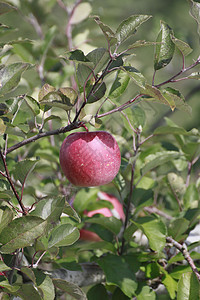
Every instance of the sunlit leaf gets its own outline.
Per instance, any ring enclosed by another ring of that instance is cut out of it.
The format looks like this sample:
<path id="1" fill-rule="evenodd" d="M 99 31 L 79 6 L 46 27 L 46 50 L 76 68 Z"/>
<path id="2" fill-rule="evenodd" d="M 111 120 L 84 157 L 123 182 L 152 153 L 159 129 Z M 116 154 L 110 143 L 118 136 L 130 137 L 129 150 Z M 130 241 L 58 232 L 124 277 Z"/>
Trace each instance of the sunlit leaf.
<path id="1" fill-rule="evenodd" d="M 155 56 L 154 61 L 154 66 L 155 70 L 158 70 L 164 67 L 169 64 L 172 58 L 174 53 L 175 45 L 171 39 L 171 35 L 173 35 L 173 32 L 169 25 L 162 21 L 161 22 L 161 27 L 160 32 L 157 39 L 158 44 L 156 44 Z"/>
<path id="2" fill-rule="evenodd" d="M 121 23 L 117 29 L 116 33 L 117 39 L 119 44 L 123 43 L 124 41 L 132 35 L 136 33 L 137 30 L 140 25 L 148 20 L 148 19 L 152 17 L 148 15 L 132 15 Z"/>
<path id="3" fill-rule="evenodd" d="M 190 76 L 189 74 L 187 78 L 191 79 L 195 79 L 200 80 L 200 72 L 194 72 L 190 74 Z"/>
<path id="4" fill-rule="evenodd" d="M 3 135 L 4 134 L 6 130 L 6 126 L 3 121 L 4 120 L 0 119 L 0 135 Z"/>
<path id="5" fill-rule="evenodd" d="M 87 18 L 89 17 L 87 16 L 89 16 L 92 9 L 91 5 L 89 5 L 91 4 L 87 2 L 83 2 L 81 3 L 75 7 L 74 13 L 73 14 L 71 20 L 70 19 L 71 24 L 77 24 L 81 22 Z"/>
<path id="6" fill-rule="evenodd" d="M 128 74 L 122 70 L 118 71 L 115 79 L 112 85 L 108 96 L 111 100 L 119 97 L 123 94 L 127 87 L 130 80 L 130 78 L 129 74 Z"/>
<path id="7" fill-rule="evenodd" d="M 114 217 L 103 217 L 105 216 L 99 217 L 95 217 L 96 216 L 86 219 L 86 222 L 96 224 L 98 224 L 102 226 L 110 231 L 114 234 L 117 235 L 119 232 L 121 228 L 122 224 L 120 220 Z"/>
<path id="8" fill-rule="evenodd" d="M 180 50 L 183 55 L 186 56 L 190 54 L 193 50 L 187 43 L 183 41 L 178 39 L 172 35 L 171 34 L 171 38 L 176 47 Z"/>
<path id="9" fill-rule="evenodd" d="M 12 210 L 7 206 L 1 206 L 0 209 L 0 232 L 11 222 L 14 216 L 14 214 Z M 1 196 L 1 192 L 0 194 Z"/>
<path id="10" fill-rule="evenodd" d="M 138 70 L 131 66 L 127 66 L 120 68 L 125 71 L 134 82 L 136 85 L 143 89 L 146 87 L 146 79 Z"/>
<path id="11" fill-rule="evenodd" d="M 113 31 L 109 26 L 101 22 L 99 17 L 98 16 L 94 16 L 93 18 L 97 24 L 98 24 L 107 40 L 110 46 L 113 46 L 111 45 L 116 44 L 117 40 L 117 39 L 114 32 Z"/>
<path id="12" fill-rule="evenodd" d="M 10 92 L 16 88 L 19 82 L 24 71 L 25 71 L 32 66 L 31 65 L 27 63 L 23 63 L 19 62 L 20 63 L 15 63 L 5 66 L 3 66 L 0 70 L 0 96 L 1 96 L 9 92 Z"/>
<path id="13" fill-rule="evenodd" d="M 93 73 L 96 74 L 102 71 L 105 66 L 108 62 L 110 58 L 108 50 L 104 48 L 97 48 L 87 54 L 86 58 L 90 60 L 89 61 L 93 63 L 94 67 L 91 69 L 93 69 Z"/>
<path id="14" fill-rule="evenodd" d="M 2 253 L 11 253 L 15 251 L 17 249 L 32 245 L 34 243 L 35 239 L 42 235 L 45 231 L 47 223 L 42 219 L 37 217 L 31 216 L 25 216 L 13 220 L 6 228 L 4 228 L 0 234 L 0 242 L 2 245 L 0 249 L 1 254 Z"/>
<path id="15" fill-rule="evenodd" d="M 5 2 L 0 2 L 0 15 L 7 13 L 17 8 L 15 8 L 15 7 L 10 4 L 9 4 Z"/>
<path id="16" fill-rule="evenodd" d="M 69 282 L 62 279 L 53 279 L 53 282 L 56 287 L 57 288 L 65 292 L 71 296 L 73 298 L 71 299 L 82 300 L 87 300 L 87 298 L 85 294 L 81 288 L 74 284 Z"/>
<path id="17" fill-rule="evenodd" d="M 38 161 L 38 159 L 34 160 L 28 160 L 20 161 L 17 163 L 15 165 L 13 172 L 13 174 L 15 178 L 15 180 L 19 180 L 21 183 L 23 185 L 29 174 L 35 167 Z"/>
<path id="18" fill-rule="evenodd" d="M 80 236 L 79 232 L 77 228 L 70 224 L 63 224 L 58 226 L 52 231 L 48 243 L 48 248 L 54 247 L 67 246 L 71 245 L 76 242 L 79 238 Z"/>
<path id="19" fill-rule="evenodd" d="M 188 300 L 199 299 L 200 297 L 200 284 L 194 273 L 190 272 L 182 274 L 182 275 L 178 283 L 178 289 L 177 296 L 177 300 Z"/>
<path id="20" fill-rule="evenodd" d="M 39 104 L 33 97 L 26 95 L 24 98 L 24 99 L 26 102 L 28 106 L 31 110 L 35 116 L 39 114 L 40 112 L 40 108 Z"/>

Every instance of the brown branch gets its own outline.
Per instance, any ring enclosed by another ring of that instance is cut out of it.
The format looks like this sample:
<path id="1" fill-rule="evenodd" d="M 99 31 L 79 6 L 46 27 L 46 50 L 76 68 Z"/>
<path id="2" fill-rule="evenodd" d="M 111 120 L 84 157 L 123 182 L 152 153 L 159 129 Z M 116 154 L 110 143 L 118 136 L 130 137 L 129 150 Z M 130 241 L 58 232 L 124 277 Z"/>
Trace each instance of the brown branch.
<path id="1" fill-rule="evenodd" d="M 24 215 L 26 215 L 28 212 L 24 205 L 23 206 L 22 200 L 18 194 L 16 190 L 12 180 L 10 176 L 9 170 L 8 170 L 6 161 L 5 157 L 0 149 L 0 156 L 2 160 L 4 167 L 6 175 L 6 177 L 16 198 L 21 208 Z"/>
<path id="2" fill-rule="evenodd" d="M 34 136 L 24 140 L 12 146 L 7 149 L 7 154 L 23 146 L 36 141 L 37 140 L 41 138 L 46 137 L 53 135 L 57 135 L 59 134 L 68 132 L 74 129 L 76 129 L 80 127 L 81 126 L 81 122 L 74 122 L 68 125 L 69 126 L 64 127 L 54 130 L 46 132 L 42 132 Z"/>
<path id="3" fill-rule="evenodd" d="M 169 243 L 173 244 L 173 246 L 181 252 L 185 259 L 187 261 L 191 268 L 194 273 L 199 281 L 200 281 L 200 274 L 197 269 L 192 258 L 191 257 L 188 251 L 186 246 L 184 245 L 182 245 L 176 241 L 172 238 L 171 237 L 167 237 L 166 240 Z"/>

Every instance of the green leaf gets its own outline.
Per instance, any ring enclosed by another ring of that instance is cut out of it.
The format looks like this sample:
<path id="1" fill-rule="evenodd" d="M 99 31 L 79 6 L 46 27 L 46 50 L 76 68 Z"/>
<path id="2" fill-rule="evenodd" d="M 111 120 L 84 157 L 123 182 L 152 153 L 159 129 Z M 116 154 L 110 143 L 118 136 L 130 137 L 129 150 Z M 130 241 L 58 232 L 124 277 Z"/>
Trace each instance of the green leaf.
<path id="1" fill-rule="evenodd" d="M 76 221 L 80 223 L 81 222 L 81 218 L 80 217 L 73 207 L 71 206 L 70 205 L 68 202 L 65 202 L 65 207 L 64 205 L 63 213 L 67 214 L 68 216 L 72 218 Z"/>
<path id="2" fill-rule="evenodd" d="M 143 217 L 139 219 L 138 222 L 134 222 L 133 220 L 130 221 L 137 226 L 137 227 L 143 231 L 143 232 L 147 237 L 149 241 L 149 245 L 152 250 L 160 252 L 161 251 L 162 251 L 166 244 L 166 234 L 167 234 L 165 225 L 160 219 L 151 217 Z"/>
<path id="3" fill-rule="evenodd" d="M 148 15 L 132 15 L 121 23 L 117 29 L 116 33 L 117 39 L 119 44 L 123 43 L 124 41 L 132 35 L 136 33 L 137 30 L 140 25 L 148 20 L 148 19 L 152 17 Z"/>
<path id="4" fill-rule="evenodd" d="M 2 245 L 0 249 L 1 254 L 2 253 L 11 253 L 15 251 L 17 249 L 32 245 L 36 239 L 44 233 L 46 229 L 47 222 L 40 218 L 33 216 L 25 216 L 12 220 L 14 221 L 10 222 L 6 228 L 4 228 L 0 234 L 0 242 Z"/>
<path id="5" fill-rule="evenodd" d="M 178 48 L 181 53 L 185 56 L 189 55 L 193 50 L 188 44 L 183 41 L 178 39 L 172 35 L 171 34 L 171 38 L 176 47 Z"/>
<path id="6" fill-rule="evenodd" d="M 105 37 L 108 42 L 109 45 L 111 46 L 117 43 L 117 39 L 114 32 L 112 30 L 109 26 L 101 22 L 99 16 L 94 16 L 93 18 L 96 23 L 98 24 L 102 31 Z"/>
<path id="7" fill-rule="evenodd" d="M 36 282 L 36 278 L 34 273 L 31 268 L 27 267 L 22 267 L 21 266 L 20 271 L 26 275 L 35 285 Z"/>
<path id="8" fill-rule="evenodd" d="M 188 272 L 183 274 L 178 283 L 178 289 L 177 296 L 177 300 L 187 300 L 200 299 L 200 284 L 194 273 L 192 273 Z"/>
<path id="9" fill-rule="evenodd" d="M 96 284 L 98 285 L 94 285 L 92 288 L 91 287 L 87 293 L 87 299 L 90 300 L 100 300 L 104 299 L 105 300 L 109 300 L 109 299 L 106 288 L 105 287 L 103 284 Z"/>
<path id="10" fill-rule="evenodd" d="M 108 50 L 104 48 L 97 48 L 87 54 L 86 58 L 92 63 L 93 63 L 94 67 L 92 69 L 94 74 L 97 74 L 103 70 L 103 69 L 107 64 L 110 58 Z"/>
<path id="11" fill-rule="evenodd" d="M 130 76 L 125 72 L 123 70 L 119 70 L 121 71 L 118 71 L 115 79 L 112 85 L 108 96 L 111 100 L 119 97 L 123 94 L 127 87 L 130 80 Z"/>
<path id="12" fill-rule="evenodd" d="M 40 103 L 51 107 L 57 107 L 61 108 L 65 110 L 71 110 L 71 109 L 75 104 L 77 100 L 78 96 L 77 92 L 72 88 L 68 87 L 63 87 L 56 91 L 56 89 L 54 87 L 47 84 L 45 84 L 40 91 L 38 97 Z"/>
<path id="13" fill-rule="evenodd" d="M 25 283 L 27 284 L 22 284 L 20 285 L 20 289 L 18 289 L 18 290 L 15 294 L 15 295 L 20 297 L 21 299 L 26 300 L 34 299 L 35 300 L 43 300 L 35 286 L 30 283 Z"/>
<path id="14" fill-rule="evenodd" d="M 94 217 L 96 216 L 89 218 L 84 221 L 86 222 L 96 224 L 98 224 L 102 226 L 113 233 L 113 234 L 117 235 L 119 232 L 121 228 L 122 224 L 120 220 L 112 216 L 113 217 L 103 217 L 105 216 L 98 217 Z"/>
<path id="15" fill-rule="evenodd" d="M 36 165 L 38 161 L 38 159 L 34 160 L 28 160 L 28 159 L 26 160 L 17 162 L 15 165 L 13 172 L 13 177 L 14 175 L 15 180 L 19 180 L 21 182 L 22 186 L 30 173 L 31 172 L 32 172 Z"/>
<path id="16" fill-rule="evenodd" d="M 177 90 L 173 88 L 169 87 L 163 90 L 162 89 L 162 94 L 165 98 L 169 104 L 171 109 L 173 111 L 175 107 L 180 110 L 189 113 L 191 116 L 192 111 L 191 107 L 187 104 L 182 94 Z"/>
<path id="17" fill-rule="evenodd" d="M 89 5 L 91 4 L 87 2 L 83 2 L 79 4 L 75 7 L 74 14 L 73 12 L 72 17 L 70 21 L 71 24 L 76 24 L 80 23 L 85 20 L 89 16 L 92 9 L 91 5 Z"/>
<path id="18" fill-rule="evenodd" d="M 65 197 L 58 196 L 54 198 L 47 198 L 43 199 L 37 203 L 36 208 L 31 213 L 32 216 L 36 216 L 48 221 L 48 227 L 53 227 L 58 222 L 63 210 L 65 203 Z"/>
<path id="19" fill-rule="evenodd" d="M 167 176 L 168 182 L 171 188 L 178 196 L 182 196 L 185 192 L 186 189 L 184 179 L 180 176 L 175 173 L 171 172 L 167 174 Z"/>
<path id="20" fill-rule="evenodd" d="M 0 70 L 0 96 L 2 96 L 10 92 L 16 88 L 19 82 L 24 71 L 25 71 L 32 66 L 31 65 L 27 63 L 23 63 L 19 62 L 20 63 L 14 63 L 7 66 L 3 66 Z"/>
<path id="21" fill-rule="evenodd" d="M 127 262 L 123 256 L 119 256 L 111 254 L 107 255 L 103 257 L 95 259 L 99 265 L 103 270 L 105 274 L 106 278 L 106 283 L 109 285 L 115 285 L 119 287 L 123 292 L 126 295 L 131 298 L 135 295 L 135 292 L 137 288 L 137 284 L 135 276 L 135 272 L 133 272 L 131 268 L 129 263 Z"/>
<path id="22" fill-rule="evenodd" d="M 0 15 L 7 13 L 17 8 L 15 8 L 15 7 L 9 4 L 4 2 L 0 2 Z"/>
<path id="23" fill-rule="evenodd" d="M 39 114 L 40 112 L 40 108 L 39 104 L 33 97 L 26 95 L 24 98 L 25 101 L 27 105 L 31 110 L 35 116 Z"/>
<path id="24" fill-rule="evenodd" d="M 42 295 L 42 299 L 45 300 L 54 300 L 55 298 L 55 288 L 52 280 L 49 276 L 45 275 L 45 278 L 42 279 L 42 282 L 37 282 L 37 287 L 39 291 L 40 291 Z"/>
<path id="25" fill-rule="evenodd" d="M 67 281 L 60 279 L 53 279 L 53 283 L 56 287 L 57 288 L 67 293 L 68 294 L 73 298 L 79 300 L 87 300 L 87 298 L 85 294 L 82 289 L 77 286 L 77 285 L 70 283 Z"/>
<path id="26" fill-rule="evenodd" d="M 15 292 L 20 290 L 20 286 L 16 284 L 11 285 L 11 283 L 10 285 L 7 279 L 5 280 L 0 281 L 2 289 L 3 287 L 4 289 L 4 291 L 10 293 L 14 294 Z"/>
<path id="27" fill-rule="evenodd" d="M 90 62 L 88 58 L 84 55 L 83 51 L 76 49 L 78 50 L 75 50 L 71 51 L 66 54 L 67 55 L 67 59 L 70 60 L 74 61 L 74 62 L 83 64 L 87 65 L 91 67 L 93 67 L 93 63 Z"/>
<path id="28" fill-rule="evenodd" d="M 197 29 L 199 36 L 200 34 L 200 6 L 199 2 L 198 2 L 191 0 L 187 0 L 189 1 L 190 9 L 190 15 L 194 18 L 197 23 L 198 27 L 198 31 Z"/>
<path id="29" fill-rule="evenodd" d="M 189 135 L 189 134 L 185 129 L 181 127 L 167 126 L 161 126 L 163 127 L 158 127 L 156 130 L 155 128 L 154 135 L 164 135 L 168 134 L 177 135 Z"/>
<path id="30" fill-rule="evenodd" d="M 0 261 L 0 272 L 11 270 L 13 270 L 8 266 L 2 261 Z"/>
<path id="31" fill-rule="evenodd" d="M 161 27 L 160 32 L 157 39 L 158 44 L 156 44 L 155 54 L 154 61 L 154 69 L 157 70 L 158 70 L 165 67 L 165 66 L 169 64 L 172 58 L 174 53 L 175 45 L 171 39 L 171 35 L 173 35 L 173 32 L 169 25 L 162 21 L 161 22 Z"/>
<path id="32" fill-rule="evenodd" d="M 178 218 L 170 222 L 168 229 L 168 235 L 173 237 L 176 241 L 180 241 L 182 237 L 182 235 L 187 231 L 190 222 L 184 218 Z"/>
<path id="33" fill-rule="evenodd" d="M 144 165 L 141 169 L 141 172 L 142 176 L 143 176 L 149 172 L 151 170 L 161 165 L 177 158 L 180 158 L 180 153 L 176 151 L 160 151 L 162 152 L 157 152 L 156 154 L 151 156 L 151 160 Z"/>
<path id="34" fill-rule="evenodd" d="M 45 52 L 46 54 L 55 36 L 57 31 L 57 27 L 55 25 L 53 26 L 52 27 L 48 29 L 42 42 L 41 49 L 41 53 L 44 55 Z"/>
<path id="35" fill-rule="evenodd" d="M 0 119 L 0 136 L 4 134 L 6 130 L 6 126 L 3 121 L 4 120 Z"/>
<path id="36" fill-rule="evenodd" d="M 187 209 L 191 207 L 192 207 L 192 206 L 195 202 L 198 203 L 199 201 L 199 193 L 197 188 L 195 184 L 196 183 L 191 183 L 187 188 L 185 193 L 184 196 L 183 200 L 184 202 L 184 207 Z"/>
<path id="37" fill-rule="evenodd" d="M 156 42 L 152 42 L 143 40 L 139 40 L 137 41 L 131 45 L 129 47 L 128 45 L 128 50 L 129 50 L 142 47 L 147 46 L 152 46 L 156 45 Z"/>
<path id="38" fill-rule="evenodd" d="M 169 293 L 170 299 L 175 299 L 176 295 L 177 287 L 177 283 L 167 272 L 163 270 L 164 275 L 162 279 L 162 283 L 164 284 L 167 289 Z"/>
<path id="39" fill-rule="evenodd" d="M 14 216 L 14 214 L 12 210 L 7 206 L 1 206 L 0 209 L 0 232 L 6 227 L 7 227 L 10 222 L 11 222 Z"/>
<path id="40" fill-rule="evenodd" d="M 105 94 L 106 90 L 106 86 L 104 82 L 100 82 L 102 83 L 97 83 L 94 89 L 94 87 L 93 85 L 88 93 L 87 99 L 87 103 L 93 103 L 101 99 Z"/>
<path id="41" fill-rule="evenodd" d="M 79 232 L 77 228 L 70 224 L 63 224 L 58 226 L 52 231 L 48 243 L 48 248 L 54 247 L 67 246 L 74 244 L 79 238 L 80 236 Z"/>
<path id="42" fill-rule="evenodd" d="M 143 286 L 139 294 L 137 294 L 137 300 L 156 300 L 156 293 L 148 286 Z"/>
<path id="43" fill-rule="evenodd" d="M 138 70 L 131 66 L 125 66 L 120 68 L 127 73 L 136 85 L 140 87 L 141 89 L 145 89 L 146 87 L 146 79 Z"/>
<path id="44" fill-rule="evenodd" d="M 123 120 L 126 128 L 131 134 L 133 133 L 132 129 L 130 126 L 130 124 L 131 124 L 135 129 L 139 127 L 140 126 L 144 127 L 146 119 L 145 111 L 138 105 L 134 105 L 136 106 L 130 106 L 132 107 L 128 108 L 124 111 L 125 115 L 122 115 Z M 127 117 L 128 119 L 127 121 Z"/>

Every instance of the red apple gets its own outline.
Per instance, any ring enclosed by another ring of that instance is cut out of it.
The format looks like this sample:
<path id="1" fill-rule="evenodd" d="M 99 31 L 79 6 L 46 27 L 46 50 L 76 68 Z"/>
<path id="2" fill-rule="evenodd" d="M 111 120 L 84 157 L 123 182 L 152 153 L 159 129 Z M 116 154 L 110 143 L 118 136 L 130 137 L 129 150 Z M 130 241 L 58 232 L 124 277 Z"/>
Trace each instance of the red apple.
<path id="1" fill-rule="evenodd" d="M 103 131 L 97 131 L 95 132 L 81 132 L 73 133 L 66 137 L 61 147 L 60 152 L 60 164 L 64 174 L 71 183 L 77 186 L 87 187 L 104 185 L 110 183 L 114 178 L 117 174 L 119 170 L 121 161 L 121 156 L 119 148 L 117 143 L 113 136 L 107 132 Z"/>
<path id="2" fill-rule="evenodd" d="M 90 211 L 89 212 L 85 211 L 85 215 L 86 215 L 89 217 L 91 217 L 95 215 L 96 214 L 101 214 L 107 217 L 115 216 L 117 218 L 122 220 L 123 221 L 125 220 L 125 216 L 122 205 L 117 198 L 110 194 L 108 194 L 104 192 L 99 192 L 98 195 L 98 199 L 105 200 L 106 200 L 112 203 L 113 207 L 112 209 L 105 208 L 101 208 L 96 210 Z M 81 240 L 92 241 L 101 241 L 101 239 L 97 234 L 86 229 L 82 228 L 80 231 L 80 238 Z"/>

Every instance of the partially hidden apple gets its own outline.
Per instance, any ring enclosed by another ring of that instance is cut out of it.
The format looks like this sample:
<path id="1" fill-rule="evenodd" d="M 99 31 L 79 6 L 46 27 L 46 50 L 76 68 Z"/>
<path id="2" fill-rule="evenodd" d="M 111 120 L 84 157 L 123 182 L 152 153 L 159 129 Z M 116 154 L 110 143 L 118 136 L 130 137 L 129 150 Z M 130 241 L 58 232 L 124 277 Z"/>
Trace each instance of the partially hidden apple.
<path id="1" fill-rule="evenodd" d="M 91 211 L 85 211 L 84 214 L 89 217 L 91 217 L 95 215 L 96 214 L 101 214 L 106 217 L 110 217 L 113 216 L 124 221 L 125 221 L 125 216 L 122 205 L 118 199 L 112 195 L 104 192 L 99 192 L 98 195 L 98 200 L 106 200 L 112 203 L 113 207 L 112 209 L 106 208 L 106 207 Z M 92 232 L 84 228 L 83 227 L 80 231 L 80 238 L 81 240 L 90 241 L 101 241 L 101 238 L 94 232 Z"/>
<path id="2" fill-rule="evenodd" d="M 121 156 L 119 147 L 116 141 L 113 136 L 109 133 L 105 131 L 97 131 L 93 132 L 79 132 L 73 133 L 66 137 L 62 144 L 60 151 L 60 164 L 64 174 L 69 181 L 76 186 L 87 187 L 97 186 L 104 185 L 110 183 L 114 179 L 118 172 L 120 167 L 121 161 Z"/>

